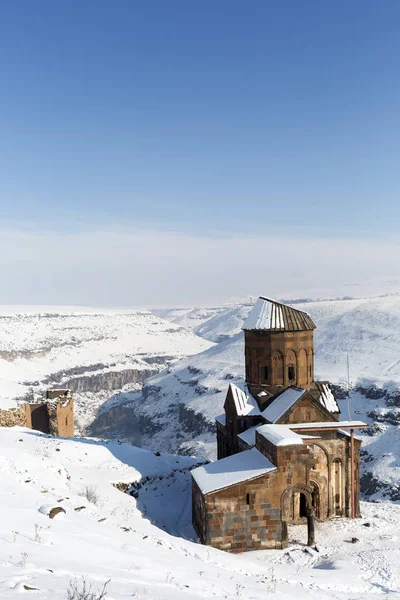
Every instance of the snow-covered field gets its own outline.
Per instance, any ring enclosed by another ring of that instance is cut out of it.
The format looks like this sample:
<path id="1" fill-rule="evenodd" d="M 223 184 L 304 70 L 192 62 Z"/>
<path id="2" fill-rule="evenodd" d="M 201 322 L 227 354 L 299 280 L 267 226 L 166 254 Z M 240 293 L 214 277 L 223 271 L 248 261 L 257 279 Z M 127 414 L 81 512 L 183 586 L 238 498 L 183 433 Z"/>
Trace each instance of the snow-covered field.
<path id="1" fill-rule="evenodd" d="M 379 597 L 400 598 L 400 538 L 398 534 L 400 519 L 400 505 L 362 503 L 362 519 L 351 521 L 338 519 L 316 526 L 317 551 L 305 548 L 306 532 L 302 526 L 290 530 L 291 544 L 287 550 L 230 555 L 198 544 L 190 524 L 190 507 L 189 469 L 195 461 L 189 458 L 156 454 L 124 444 L 83 439 L 61 440 L 19 428 L 0 429 L 0 481 L 1 491 L 0 532 L 0 596 L 2 600 L 11 600 L 23 593 L 44 600 L 66 600 L 69 582 L 76 578 L 80 586 L 83 576 L 97 589 L 108 580 L 107 599 L 191 600 L 207 598 L 261 600 L 271 596 L 284 600 L 291 598 L 318 600 L 322 599 L 361 600 Z M 112 484 L 136 482 L 137 499 L 122 493 Z M 60 506 L 66 510 L 52 520 L 47 516 L 49 509 Z M 95 491 L 94 503 L 84 496 L 88 487 Z M 350 543 L 355 536 L 359 541 Z"/>
<path id="2" fill-rule="evenodd" d="M 71 386 L 75 392 L 77 423 L 82 426 L 92 421 L 99 405 L 111 395 L 114 390 L 139 389 L 143 379 L 163 368 L 171 360 L 197 353 L 214 345 L 181 326 L 170 323 L 146 311 L 121 311 L 61 308 L 50 307 L 25 309 L 5 307 L 0 310 L 0 407 L 8 407 L 18 397 L 38 395 L 48 387 Z"/>
<path id="3" fill-rule="evenodd" d="M 302 526 L 290 529 L 291 543 L 289 550 L 256 552 L 233 556 L 199 545 L 191 525 L 190 470 L 201 458 L 215 456 L 214 416 L 221 413 L 228 383 L 243 379 L 244 353 L 241 324 L 252 306 L 247 303 L 204 309 L 176 309 L 153 314 L 143 311 L 109 311 L 58 309 L 25 309 L 23 315 L 7 308 L 0 317 L 0 365 L 2 406 L 31 390 L 35 393 L 57 382 L 77 382 L 78 413 L 87 423 L 101 404 L 99 422 L 104 434 L 129 438 L 152 450 L 178 450 L 200 458 L 155 453 L 125 443 L 79 438 L 65 441 L 20 428 L 0 429 L 0 599 L 9 600 L 23 593 L 46 600 L 67 600 L 67 588 L 73 579 L 81 587 L 83 575 L 97 589 L 108 580 L 107 599 L 139 598 L 157 600 L 216 598 L 258 600 L 268 597 L 349 600 L 382 597 L 400 598 L 400 433 L 400 296 L 364 299 L 309 302 L 295 306 L 310 313 L 318 327 L 315 334 L 316 377 L 347 386 L 347 358 L 349 354 L 351 395 L 339 400 L 343 420 L 350 417 L 369 421 L 370 429 L 362 434 L 362 488 L 373 502 L 362 502 L 362 519 L 354 521 L 338 519 L 317 526 L 317 551 L 305 548 L 306 532 Z M 134 374 L 149 369 L 162 371 L 146 380 L 143 391 L 130 392 L 143 383 Z M 112 484 L 132 484 L 133 497 L 123 493 Z M 46 513 L 58 505 L 66 510 L 51 521 Z M 96 391 L 83 391 L 90 378 Z"/>

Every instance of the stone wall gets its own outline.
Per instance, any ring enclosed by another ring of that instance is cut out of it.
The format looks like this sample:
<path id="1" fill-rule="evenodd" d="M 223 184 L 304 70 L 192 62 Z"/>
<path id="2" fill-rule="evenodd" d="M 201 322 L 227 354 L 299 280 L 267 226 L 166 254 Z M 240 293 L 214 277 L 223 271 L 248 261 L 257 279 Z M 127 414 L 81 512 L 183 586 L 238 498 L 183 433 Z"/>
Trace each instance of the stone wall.
<path id="1" fill-rule="evenodd" d="M 5 410 L 0 410 L 0 427 L 9 427 L 18 426 L 27 427 L 27 421 L 25 405 L 21 405 L 20 407 L 12 408 Z"/>
<path id="2" fill-rule="evenodd" d="M 245 331 L 246 381 L 253 386 L 283 386 L 296 385 L 308 389 L 314 380 L 313 330 L 289 332 L 253 331 Z"/>
<path id="3" fill-rule="evenodd" d="M 54 399 L 47 402 L 47 407 L 49 418 L 49 431 L 51 435 L 59 437 L 74 437 L 74 403 L 71 394 L 70 397 L 55 397 Z"/>
<path id="4" fill-rule="evenodd" d="M 256 478 L 207 494 L 203 496 L 197 486 L 193 484 L 193 522 L 202 542 L 225 551 L 240 552 L 254 549 L 273 548 L 284 548 L 287 544 L 287 524 L 305 521 L 304 507 L 315 509 L 316 517 L 321 520 L 337 515 L 350 516 L 351 489 L 349 443 L 349 437 L 337 436 L 336 432 L 327 432 L 324 440 L 319 440 L 315 443 L 278 447 L 257 433 L 256 439 L 257 449 L 273 462 L 277 466 L 276 470 Z M 356 442 L 356 461 L 356 516 L 359 516 L 359 480 L 357 473 L 359 462 L 359 442 Z"/>
<path id="5" fill-rule="evenodd" d="M 291 412 L 287 416 L 283 415 L 282 418 L 277 421 L 278 424 L 291 424 L 315 422 L 324 422 L 329 421 L 336 422 L 337 420 L 333 414 L 328 413 L 307 397 L 308 393 L 304 398 L 299 401 Z"/>
<path id="6" fill-rule="evenodd" d="M 206 495 L 205 502 L 204 523 L 202 527 L 195 526 L 203 542 L 219 549 L 234 552 L 268 548 L 281 548 L 287 546 L 286 531 L 281 516 L 281 500 L 283 492 L 289 487 L 299 484 L 305 486 L 307 479 L 307 470 L 312 462 L 313 458 L 306 445 L 279 449 L 279 460 L 281 467 L 264 475 Z M 194 524 L 198 522 L 199 516 L 194 513 Z M 198 503 L 195 499 L 194 506 L 195 511 Z M 201 533 L 206 528 L 206 535 Z"/>
<path id="7" fill-rule="evenodd" d="M 36 430 L 59 437 L 74 437 L 74 406 L 72 394 L 69 390 L 52 390 L 46 393 L 47 400 L 33 403 L 25 403 L 18 407 L 5 410 L 0 410 L 0 427 L 6 427 L 21 426 Z"/>
<path id="8" fill-rule="evenodd" d="M 205 508 L 205 499 L 194 479 L 192 477 L 192 505 L 193 525 L 198 533 L 201 540 L 207 540 L 207 526 Z"/>

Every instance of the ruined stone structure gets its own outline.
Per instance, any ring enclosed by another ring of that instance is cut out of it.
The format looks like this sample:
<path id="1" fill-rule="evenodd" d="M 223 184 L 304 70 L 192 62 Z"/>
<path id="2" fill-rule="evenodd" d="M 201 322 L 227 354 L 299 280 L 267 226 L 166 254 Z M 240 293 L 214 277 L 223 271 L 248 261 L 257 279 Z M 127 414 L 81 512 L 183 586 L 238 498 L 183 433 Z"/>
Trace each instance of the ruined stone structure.
<path id="1" fill-rule="evenodd" d="M 74 406 L 72 392 L 69 390 L 49 390 L 46 394 L 46 400 L 40 399 L 35 402 L 29 403 L 22 403 L 18 406 L 2 410 L 0 410 L 0 427 L 22 426 L 60 437 L 74 437 Z"/>
<path id="2" fill-rule="evenodd" d="M 360 421 L 339 421 L 340 411 L 329 382 L 314 382 L 313 320 L 306 313 L 260 297 L 244 325 L 245 339 L 246 383 L 240 387 L 231 383 L 228 388 L 223 415 L 217 418 L 218 461 L 192 470 L 192 492 L 193 522 L 202 542 L 227 551 L 237 552 L 254 549 L 287 547 L 289 525 L 308 521 L 310 542 L 313 538 L 313 519 L 325 520 L 334 516 L 359 517 L 359 487 L 360 441 L 355 438 L 354 431 L 366 426 Z"/>
<path id="3" fill-rule="evenodd" d="M 25 427 L 27 426 L 26 409 L 26 404 L 6 409 L 0 409 L 0 427 L 7 427 L 20 426 Z"/>

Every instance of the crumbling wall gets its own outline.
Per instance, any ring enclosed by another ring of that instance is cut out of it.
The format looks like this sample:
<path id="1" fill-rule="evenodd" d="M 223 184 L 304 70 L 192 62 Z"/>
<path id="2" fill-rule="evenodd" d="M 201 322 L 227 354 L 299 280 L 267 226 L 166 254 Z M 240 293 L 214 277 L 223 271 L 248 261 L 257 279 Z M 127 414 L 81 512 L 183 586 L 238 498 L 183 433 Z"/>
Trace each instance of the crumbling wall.
<path id="1" fill-rule="evenodd" d="M 69 397 L 56 397 L 55 399 L 47 401 L 47 407 L 49 419 L 49 433 L 54 436 L 59 437 L 74 437 L 74 405 L 71 393 Z"/>
<path id="2" fill-rule="evenodd" d="M 55 436 L 60 437 L 74 437 L 74 404 L 71 390 L 49 390 L 46 394 L 46 400 L 39 400 L 35 402 L 22 404 L 17 407 L 4 410 L 0 410 L 0 427 L 5 427 L 22 426 Z"/>
<path id="3" fill-rule="evenodd" d="M 18 426 L 27 427 L 27 421 L 25 405 L 21 405 L 20 407 L 11 408 L 6 410 L 0 410 L 0 427 L 9 427 Z"/>

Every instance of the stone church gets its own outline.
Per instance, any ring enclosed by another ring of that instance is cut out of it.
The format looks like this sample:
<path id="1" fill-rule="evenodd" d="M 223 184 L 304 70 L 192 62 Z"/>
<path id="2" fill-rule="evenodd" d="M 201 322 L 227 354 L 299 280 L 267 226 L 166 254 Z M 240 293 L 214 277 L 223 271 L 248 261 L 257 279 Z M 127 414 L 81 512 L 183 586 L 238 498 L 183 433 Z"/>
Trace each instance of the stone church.
<path id="1" fill-rule="evenodd" d="M 313 542 L 314 518 L 321 521 L 337 516 L 355 518 L 360 516 L 359 501 L 360 440 L 355 437 L 354 431 L 367 426 L 359 421 L 339 421 L 340 409 L 328 381 L 314 381 L 314 356 L 313 333 L 316 326 L 307 313 L 260 296 L 244 324 L 245 350 L 245 383 L 238 385 L 231 383 L 227 391 L 223 414 L 217 418 L 218 460 L 192 470 L 192 500 L 193 524 L 202 542 L 222 550 L 234 552 L 268 548 L 285 548 L 288 543 L 288 525 L 308 522 L 309 544 Z"/>

